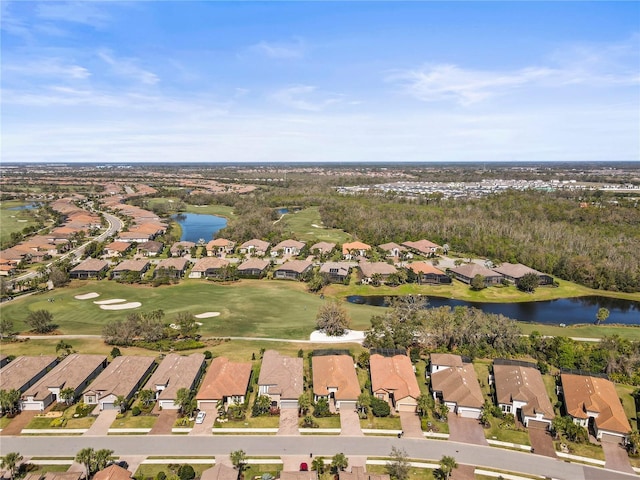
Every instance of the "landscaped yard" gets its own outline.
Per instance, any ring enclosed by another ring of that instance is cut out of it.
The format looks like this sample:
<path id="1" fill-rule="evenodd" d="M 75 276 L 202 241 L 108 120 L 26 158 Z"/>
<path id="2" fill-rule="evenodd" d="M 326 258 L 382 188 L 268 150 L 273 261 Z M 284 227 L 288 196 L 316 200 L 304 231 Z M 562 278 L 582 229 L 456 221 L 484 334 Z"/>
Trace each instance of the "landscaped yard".
<path id="1" fill-rule="evenodd" d="M 413 480 L 434 480 L 433 470 L 428 468 L 417 468 L 411 467 L 409 470 L 409 478 Z M 366 471 L 370 473 L 381 474 L 386 474 L 387 470 L 385 465 L 366 465 Z M 434 462 L 437 463 L 439 459 L 433 459 Z"/>
<path id="2" fill-rule="evenodd" d="M 493 404 L 490 391 L 490 387 L 488 383 L 489 370 L 493 360 L 483 359 L 475 359 L 473 362 L 474 369 L 476 373 L 480 386 L 485 398 L 485 400 Z"/>
<path id="3" fill-rule="evenodd" d="M 5 428 L 11 421 L 13 419 L 6 416 L 2 416 L 1 418 L 0 416 L 0 429 L 1 429 Z"/>
<path id="4" fill-rule="evenodd" d="M 561 451 L 560 444 L 564 443 L 568 445 L 570 454 L 594 459 L 601 460 L 605 460 L 604 452 L 601 446 L 597 445 L 568 442 L 565 440 L 561 441 L 554 441 L 556 451 Z"/>
<path id="5" fill-rule="evenodd" d="M 249 464 L 247 469 L 244 472 L 244 478 L 247 480 L 251 480 L 256 477 L 260 477 L 264 474 L 267 473 L 271 474 L 273 478 L 277 478 L 279 476 L 279 472 L 282 471 L 283 466 L 280 462 L 276 464 Z"/>
<path id="6" fill-rule="evenodd" d="M 133 416 L 130 410 L 121 415 L 120 415 L 115 419 L 110 428 L 152 428 L 156 421 L 158 417 L 155 415 L 143 415 Z"/>
<path id="7" fill-rule="evenodd" d="M 272 416 L 268 415 L 256 417 L 251 417 L 250 410 L 247 414 L 247 418 L 243 420 L 233 421 L 230 420 L 223 423 L 216 421 L 214 424 L 214 428 L 278 428 L 279 424 L 279 416 Z"/>
<path id="8" fill-rule="evenodd" d="M 169 477 L 172 473 L 169 467 L 169 463 L 165 464 L 142 464 L 135 473 L 135 478 L 151 478 L 155 479 L 158 473 L 161 471 L 165 473 Z M 211 464 L 190 464 L 196 473 L 196 477 L 200 477 L 203 471 L 214 466 L 213 457 Z M 180 465 L 183 463 L 175 462 Z"/>
<path id="9" fill-rule="evenodd" d="M 400 417 L 396 416 L 382 417 L 376 417 L 370 414 L 368 419 L 360 419 L 360 425 L 362 429 L 373 429 L 396 430 L 402 430 L 401 425 Z"/>
<path id="10" fill-rule="evenodd" d="M 340 418 L 339 415 L 332 415 L 328 417 L 323 417 L 319 418 L 313 417 L 313 420 L 318 424 L 318 428 L 326 429 L 327 428 L 337 429 L 341 428 Z M 300 421 L 300 428 L 302 428 L 302 418 Z"/>
<path id="11" fill-rule="evenodd" d="M 632 394 L 635 389 L 636 388 L 632 386 L 619 384 L 615 384 L 616 391 L 621 400 L 626 415 L 630 422 L 632 429 L 637 430 L 640 428 L 640 421 L 638 418 L 638 413 L 636 410 L 636 405 Z"/>
<path id="12" fill-rule="evenodd" d="M 440 433 L 449 434 L 449 427 L 447 422 L 442 422 L 437 420 L 431 416 L 427 417 L 421 417 L 421 426 L 423 431 L 426 432 Z"/>
<path id="13" fill-rule="evenodd" d="M 488 429 L 484 429 L 486 439 L 488 439 L 524 445 L 530 445 L 530 441 L 527 429 L 519 430 L 514 430 L 506 428 L 501 428 L 500 425 L 504 420 L 491 417 L 490 419 L 491 427 Z"/>
<path id="14" fill-rule="evenodd" d="M 89 429 L 94 422 L 96 417 L 90 416 L 75 418 L 73 416 L 76 412 L 77 405 L 73 405 L 65 410 L 61 417 L 47 416 L 49 417 L 41 416 L 36 416 L 27 424 L 26 429 L 49 429 L 53 428 L 72 429 Z M 66 421 L 63 427 L 53 427 L 51 422 L 58 418 L 62 418 Z"/>

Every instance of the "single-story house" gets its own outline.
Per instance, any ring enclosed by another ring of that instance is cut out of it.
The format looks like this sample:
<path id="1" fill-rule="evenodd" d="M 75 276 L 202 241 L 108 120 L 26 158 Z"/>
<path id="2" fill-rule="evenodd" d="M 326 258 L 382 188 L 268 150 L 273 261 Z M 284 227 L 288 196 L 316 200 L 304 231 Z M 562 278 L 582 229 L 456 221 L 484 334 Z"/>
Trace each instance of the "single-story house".
<path id="1" fill-rule="evenodd" d="M 482 408 L 484 404 L 484 398 L 473 365 L 468 363 L 460 367 L 452 367 L 431 373 L 431 388 L 434 398 L 438 399 L 449 407 L 449 411 L 461 417 L 478 419 L 480 417 Z"/>
<path id="2" fill-rule="evenodd" d="M 156 365 L 153 357 L 127 355 L 116 357 L 98 376 L 91 384 L 89 388 L 83 392 L 83 402 L 89 405 L 99 405 L 99 411 L 117 409 L 125 407 L 114 404 L 120 395 L 126 402 L 130 401 Z"/>
<path id="3" fill-rule="evenodd" d="M 238 480 L 239 474 L 238 470 L 230 466 L 225 465 L 221 463 L 217 463 L 212 467 L 203 471 L 201 475 L 200 480 Z"/>
<path id="4" fill-rule="evenodd" d="M 493 362 L 493 380 L 495 384 L 496 400 L 498 405 L 504 413 L 511 413 L 522 422 L 525 426 L 529 426 L 529 420 L 546 423 L 549 427 L 555 415 L 540 372 L 534 363 L 497 359 Z"/>
<path id="5" fill-rule="evenodd" d="M 55 401 L 62 402 L 60 395 L 62 390 L 69 388 L 74 389 L 74 400 L 85 388 L 107 365 L 106 356 L 100 355 L 70 354 L 44 376 L 25 391 L 21 398 L 21 410 L 35 410 L 42 411 Z"/>
<path id="6" fill-rule="evenodd" d="M 318 480 L 318 476 L 317 471 L 308 469 L 301 471 L 283 471 L 279 472 L 279 480 Z"/>
<path id="7" fill-rule="evenodd" d="M 451 272 L 455 278 L 465 283 L 470 284 L 474 277 L 478 275 L 482 276 L 486 287 L 498 284 L 502 282 L 503 276 L 500 274 L 481 265 L 474 263 L 470 263 L 454 267 L 448 269 L 448 272 Z"/>
<path id="8" fill-rule="evenodd" d="M 204 354 L 198 353 L 194 353 L 188 356 L 183 356 L 175 353 L 171 353 L 165 356 L 165 357 L 146 383 L 144 389 L 151 390 L 155 392 L 159 407 L 175 410 L 179 408 L 175 403 L 177 391 L 183 388 L 194 389 L 203 373 L 206 365 Z"/>
<path id="9" fill-rule="evenodd" d="M 154 278 L 165 274 L 172 278 L 182 278 L 185 274 L 190 262 L 186 258 L 178 257 L 174 257 L 170 258 L 164 259 L 158 263 L 154 272 Z"/>
<path id="10" fill-rule="evenodd" d="M 51 355 L 42 355 L 40 356 L 19 356 L 7 364 L 2 366 L 0 370 L 0 389 L 5 391 L 16 390 L 22 393 L 38 381 L 58 363 L 58 357 Z"/>
<path id="11" fill-rule="evenodd" d="M 371 251 L 371 246 L 366 244 L 362 242 L 355 241 L 342 244 L 342 250 L 343 258 L 350 260 L 356 257 L 365 257 Z"/>
<path id="12" fill-rule="evenodd" d="M 274 350 L 268 350 L 264 352 L 258 381 L 259 395 L 264 395 L 269 396 L 273 405 L 279 408 L 298 408 L 298 399 L 304 390 L 303 373 L 303 358 L 284 356 Z"/>
<path id="13" fill-rule="evenodd" d="M 604 434 L 617 437 L 622 441 L 626 441 L 631 430 L 631 426 L 623 408 L 613 383 L 607 379 L 603 378 L 570 374 L 560 374 L 561 392 L 564 399 L 564 405 L 567 414 L 573 418 L 574 423 L 590 429 L 597 439 L 601 439 Z"/>
<path id="14" fill-rule="evenodd" d="M 324 276 L 328 280 L 331 282 L 340 283 L 344 282 L 349 276 L 350 269 L 354 266 L 354 264 L 345 262 L 326 262 L 320 266 L 320 274 Z"/>
<path id="15" fill-rule="evenodd" d="M 335 249 L 336 245 L 335 243 L 327 242 L 319 242 L 311 246 L 310 252 L 315 255 L 327 255 L 331 253 Z"/>
<path id="16" fill-rule="evenodd" d="M 112 278 L 117 279 L 121 278 L 130 272 L 134 272 L 138 273 L 142 276 L 150 267 L 150 263 L 146 260 L 126 260 L 115 266 L 112 272 Z"/>
<path id="17" fill-rule="evenodd" d="M 303 242 L 291 239 L 280 242 L 271 249 L 271 256 L 274 257 L 281 255 L 295 256 L 299 255 L 306 244 Z"/>
<path id="18" fill-rule="evenodd" d="M 274 272 L 274 278 L 279 279 L 299 280 L 308 272 L 313 268 L 313 262 L 306 260 L 291 260 L 276 268 Z"/>
<path id="19" fill-rule="evenodd" d="M 379 278 L 380 283 L 385 283 L 390 275 L 397 273 L 397 268 L 393 265 L 383 262 L 359 262 L 358 267 L 362 276 L 361 280 L 363 284 L 369 284 L 373 282 L 376 276 Z"/>
<path id="20" fill-rule="evenodd" d="M 207 243 L 206 248 L 207 256 L 222 256 L 233 253 L 234 247 L 235 249 L 236 242 L 226 239 L 222 238 L 218 238 L 210 241 Z"/>
<path id="21" fill-rule="evenodd" d="M 361 392 L 354 364 L 353 358 L 349 355 L 340 354 L 342 355 L 313 355 L 312 361 L 314 402 L 325 397 L 329 402 L 330 406 L 335 406 L 336 410 L 345 409 L 355 409 L 358 398 Z"/>
<path id="22" fill-rule="evenodd" d="M 106 256 L 111 257 L 120 256 L 125 255 L 132 245 L 128 242 L 118 241 L 114 241 L 105 246 Z"/>
<path id="23" fill-rule="evenodd" d="M 463 367 L 463 362 L 462 357 L 458 355 L 446 353 L 431 353 L 430 358 L 429 367 L 425 373 L 425 376 L 429 376 L 434 373 L 452 367 Z"/>
<path id="24" fill-rule="evenodd" d="M 70 278 L 79 279 L 88 279 L 97 278 L 106 273 L 109 268 L 109 263 L 104 260 L 92 258 L 87 258 L 70 270 L 69 274 Z"/>
<path id="25" fill-rule="evenodd" d="M 245 254 L 259 256 L 264 256 L 267 252 L 269 250 L 270 244 L 269 242 L 258 239 L 252 239 L 240 245 L 239 250 L 240 253 Z"/>
<path id="26" fill-rule="evenodd" d="M 176 257 L 182 256 L 187 253 L 190 253 L 191 249 L 197 245 L 193 242 L 187 241 L 182 241 L 174 243 L 171 247 L 170 252 L 171 256 Z"/>
<path id="27" fill-rule="evenodd" d="M 522 264 L 503 263 L 496 267 L 492 268 L 493 271 L 503 276 L 508 281 L 517 285 L 522 278 L 527 274 L 533 273 L 538 276 L 539 281 L 539 285 L 552 285 L 554 280 L 552 276 L 540 272 Z"/>
<path id="28" fill-rule="evenodd" d="M 216 357 L 211 363 L 195 398 L 199 409 L 207 407 L 215 409 L 220 400 L 226 406 L 236 403 L 244 403 L 250 380 L 252 371 L 252 366 L 251 362 L 246 362 L 242 363 L 229 361 L 226 357 Z"/>
<path id="29" fill-rule="evenodd" d="M 197 260 L 194 265 L 189 274 L 189 278 L 221 278 L 223 270 L 231 263 L 227 260 L 219 257 L 204 257 Z"/>
<path id="30" fill-rule="evenodd" d="M 351 472 L 343 471 L 339 471 L 338 474 L 339 480 L 390 480 L 390 474 L 372 473 L 366 472 L 365 467 L 357 466 L 351 467 Z"/>
<path id="31" fill-rule="evenodd" d="M 414 272 L 417 277 L 417 283 L 422 284 L 451 284 L 452 282 L 451 278 L 444 272 L 440 270 L 430 263 L 424 262 L 414 262 L 406 266 L 407 268 Z"/>
<path id="32" fill-rule="evenodd" d="M 420 395 L 420 390 L 410 358 L 406 355 L 395 355 L 390 357 L 386 357 L 379 354 L 374 354 L 370 356 L 370 363 L 371 385 L 373 396 L 384 401 L 388 402 L 392 410 L 398 412 L 415 412 L 417 407 L 417 399 Z"/>
<path id="33" fill-rule="evenodd" d="M 270 261 L 258 258 L 251 258 L 240 264 L 237 268 L 237 272 L 239 276 L 253 278 L 260 278 L 265 275 L 270 265 Z"/>
<path id="34" fill-rule="evenodd" d="M 397 259 L 404 258 L 407 251 L 407 248 L 398 244 L 393 242 L 389 242 L 384 244 L 378 245 L 378 248 L 384 252 L 385 252 L 387 257 Z"/>
<path id="35" fill-rule="evenodd" d="M 0 368 L 2 368 L 8 364 L 9 362 L 10 364 L 11 359 L 8 355 L 0 353 Z"/>
<path id="36" fill-rule="evenodd" d="M 151 240 L 138 245 L 137 252 L 145 256 L 152 257 L 157 256 L 161 254 L 164 248 L 164 243 L 152 240 Z"/>
<path id="37" fill-rule="evenodd" d="M 442 248 L 441 246 L 434 243 L 425 239 L 414 241 L 405 241 L 402 245 L 419 254 L 423 256 L 429 257 L 433 256 L 437 253 L 438 249 Z"/>
<path id="38" fill-rule="evenodd" d="M 123 231 L 119 232 L 116 240 L 118 241 L 132 243 L 143 243 L 151 240 L 152 236 L 151 234 L 138 231 L 132 231 Z"/>
<path id="39" fill-rule="evenodd" d="M 96 472 L 92 478 L 94 480 L 130 480 L 132 477 L 132 473 L 128 470 L 114 463 L 110 465 L 102 470 Z"/>
<path id="40" fill-rule="evenodd" d="M 16 265 L 16 264 L 9 263 L 9 261 L 2 263 L 0 263 L 0 276 L 10 276 L 15 274 L 17 270 Z"/>

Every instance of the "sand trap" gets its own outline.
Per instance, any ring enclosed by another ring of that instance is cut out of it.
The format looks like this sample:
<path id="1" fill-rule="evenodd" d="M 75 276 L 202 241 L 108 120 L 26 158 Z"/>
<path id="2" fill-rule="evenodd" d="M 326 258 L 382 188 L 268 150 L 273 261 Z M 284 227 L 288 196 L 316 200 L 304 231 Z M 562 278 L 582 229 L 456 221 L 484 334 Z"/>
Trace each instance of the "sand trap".
<path id="1" fill-rule="evenodd" d="M 365 336 L 364 331 L 358 331 L 348 330 L 344 335 L 340 336 L 329 336 L 321 331 L 316 330 L 310 334 L 310 342 L 327 343 L 363 343 Z"/>
<path id="2" fill-rule="evenodd" d="M 130 302 L 128 303 L 113 305 L 100 305 L 100 308 L 104 310 L 120 310 L 137 308 L 143 305 L 139 302 Z"/>
<path id="3" fill-rule="evenodd" d="M 315 228 L 321 228 L 321 229 L 325 227 L 315 224 L 310 225 Z"/>
<path id="4" fill-rule="evenodd" d="M 82 295 L 77 295 L 73 298 L 80 300 L 85 300 L 99 297 L 101 295 L 95 292 L 90 292 L 92 293 L 80 294 Z"/>
<path id="5" fill-rule="evenodd" d="M 92 303 L 99 305 L 108 305 L 118 303 L 126 302 L 128 300 L 124 299 L 110 299 L 106 300 L 100 301 L 95 301 Z"/>
<path id="6" fill-rule="evenodd" d="M 204 324 L 201 322 L 195 322 L 196 325 L 201 326 Z"/>
<path id="7" fill-rule="evenodd" d="M 220 312 L 205 312 L 200 314 L 194 315 L 196 319 L 197 318 L 201 319 L 203 318 L 207 318 L 216 317 L 220 315 Z"/>

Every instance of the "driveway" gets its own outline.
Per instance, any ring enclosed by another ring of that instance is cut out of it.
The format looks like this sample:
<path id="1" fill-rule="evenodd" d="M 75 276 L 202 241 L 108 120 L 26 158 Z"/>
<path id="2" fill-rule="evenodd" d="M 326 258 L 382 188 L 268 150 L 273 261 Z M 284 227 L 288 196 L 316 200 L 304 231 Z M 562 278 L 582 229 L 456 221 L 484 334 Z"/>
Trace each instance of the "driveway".
<path id="1" fill-rule="evenodd" d="M 340 409 L 341 435 L 346 436 L 363 436 L 361 428 L 358 414 L 356 410 L 346 409 Z"/>
<path id="2" fill-rule="evenodd" d="M 298 427 L 298 412 L 297 408 L 282 408 L 280 412 L 278 435 L 299 435 L 300 433 Z"/>
<path id="3" fill-rule="evenodd" d="M 552 437 L 547 428 L 548 424 L 544 422 L 538 422 L 530 419 L 528 429 L 532 450 L 535 454 L 547 456 L 553 458 L 557 458 L 557 457 Z"/>
<path id="4" fill-rule="evenodd" d="M 114 422 L 119 411 L 120 410 L 105 410 L 101 411 L 92 426 L 83 434 L 87 436 L 107 435 L 110 427 Z"/>
<path id="5" fill-rule="evenodd" d="M 627 473 L 635 473 L 630 464 L 629 458 L 626 449 L 623 448 L 618 437 L 604 434 L 602 437 L 601 443 L 605 456 L 605 469 L 614 470 Z"/>
<path id="6" fill-rule="evenodd" d="M 458 467 L 453 470 L 449 478 L 451 480 L 475 480 L 476 476 L 475 475 L 475 466 L 471 465 L 465 465 L 459 464 Z"/>
<path id="7" fill-rule="evenodd" d="M 477 419 L 463 418 L 451 413 L 448 417 L 449 432 L 450 430 L 449 440 L 454 441 L 479 445 L 489 445 L 485 437 L 483 428 Z"/>
<path id="8" fill-rule="evenodd" d="M 420 418 L 416 413 L 410 412 L 399 412 L 403 434 L 406 438 L 422 438 L 424 437 L 421 426 L 421 422 Z"/>
<path id="9" fill-rule="evenodd" d="M 218 414 L 217 408 L 213 407 L 208 409 L 207 408 L 201 409 L 207 413 L 202 424 L 195 424 L 191 431 L 190 430 L 189 435 L 211 435 L 213 426 Z"/>
<path id="10" fill-rule="evenodd" d="M 9 424 L 5 427 L 4 427 L 0 433 L 0 435 L 20 435 L 22 429 L 40 412 L 36 411 L 23 411 L 11 420 Z"/>
<path id="11" fill-rule="evenodd" d="M 178 410 L 171 410 L 165 409 L 160 411 L 159 412 L 159 416 L 157 420 L 149 433 L 151 435 L 169 435 L 172 433 L 172 429 L 178 415 Z"/>

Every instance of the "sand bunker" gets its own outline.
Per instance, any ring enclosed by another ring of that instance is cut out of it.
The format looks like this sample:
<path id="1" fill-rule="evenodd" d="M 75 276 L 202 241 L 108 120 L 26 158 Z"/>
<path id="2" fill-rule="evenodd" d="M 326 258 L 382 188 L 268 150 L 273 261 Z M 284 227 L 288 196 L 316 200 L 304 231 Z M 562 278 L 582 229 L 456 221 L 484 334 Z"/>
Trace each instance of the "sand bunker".
<path id="1" fill-rule="evenodd" d="M 329 336 L 321 331 L 316 330 L 310 334 L 310 341 L 314 342 L 323 343 L 325 342 L 330 343 L 363 343 L 365 335 L 363 331 L 347 330 L 345 334 L 341 336 Z"/>
<path id="2" fill-rule="evenodd" d="M 109 299 L 107 300 L 99 301 L 95 301 L 92 303 L 99 305 L 107 305 L 125 302 L 128 300 L 124 299 Z"/>
<path id="3" fill-rule="evenodd" d="M 110 305 L 100 305 L 100 308 L 104 310 L 120 310 L 137 308 L 143 305 L 139 302 L 127 302 L 129 303 Z"/>
<path id="4" fill-rule="evenodd" d="M 220 315 L 220 312 L 205 312 L 200 314 L 194 315 L 196 319 L 197 318 L 201 319 L 203 318 L 207 318 L 216 317 Z"/>
<path id="5" fill-rule="evenodd" d="M 77 295 L 73 298 L 80 300 L 85 300 L 99 297 L 101 295 L 95 292 L 90 292 L 92 293 L 80 294 L 82 295 Z"/>

